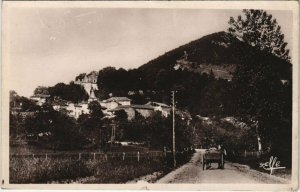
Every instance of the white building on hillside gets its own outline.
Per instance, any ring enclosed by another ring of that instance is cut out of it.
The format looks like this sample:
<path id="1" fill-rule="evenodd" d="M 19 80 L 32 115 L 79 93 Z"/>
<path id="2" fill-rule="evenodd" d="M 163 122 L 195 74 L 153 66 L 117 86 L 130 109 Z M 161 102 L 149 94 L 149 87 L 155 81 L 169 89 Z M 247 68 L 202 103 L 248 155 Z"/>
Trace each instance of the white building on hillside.
<path id="1" fill-rule="evenodd" d="M 30 97 L 30 99 L 34 101 L 34 103 L 35 101 L 37 105 L 41 106 L 47 101 L 50 96 L 50 95 L 41 94 L 37 94 Z"/>
<path id="2" fill-rule="evenodd" d="M 98 72 L 94 71 L 92 71 L 92 72 L 88 74 L 83 76 L 83 77 L 76 79 L 74 83 L 79 85 L 83 86 L 85 90 L 90 96 L 91 93 L 92 88 L 94 90 L 98 90 L 97 82 L 98 76 Z"/>

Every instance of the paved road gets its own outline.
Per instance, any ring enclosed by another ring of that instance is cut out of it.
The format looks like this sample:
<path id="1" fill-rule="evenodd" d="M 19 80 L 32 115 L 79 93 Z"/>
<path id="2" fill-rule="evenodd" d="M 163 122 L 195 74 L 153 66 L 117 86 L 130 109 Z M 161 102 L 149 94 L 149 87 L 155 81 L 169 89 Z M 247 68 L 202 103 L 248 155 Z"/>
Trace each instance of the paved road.
<path id="1" fill-rule="evenodd" d="M 286 180 L 250 169 L 246 166 L 244 166 L 227 162 L 225 164 L 225 169 L 217 169 L 217 164 L 212 164 L 211 168 L 203 171 L 201 161 L 204 150 L 200 150 L 193 155 L 190 162 L 184 165 L 163 177 L 156 183 L 220 183 L 218 184 L 227 183 L 258 183 L 262 184 L 271 183 L 284 183 L 289 182 Z"/>

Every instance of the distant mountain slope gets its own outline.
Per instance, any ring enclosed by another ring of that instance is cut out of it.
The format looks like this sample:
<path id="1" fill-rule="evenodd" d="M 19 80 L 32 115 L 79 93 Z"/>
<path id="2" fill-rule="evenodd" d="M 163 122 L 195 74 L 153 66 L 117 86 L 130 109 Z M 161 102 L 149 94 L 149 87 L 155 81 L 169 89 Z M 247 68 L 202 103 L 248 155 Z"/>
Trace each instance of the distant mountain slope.
<path id="1" fill-rule="evenodd" d="M 190 70 L 202 73 L 210 73 L 211 70 L 216 77 L 230 80 L 237 64 L 242 64 L 246 60 L 248 55 L 263 56 L 267 56 L 269 62 L 276 64 L 275 70 L 279 71 L 283 79 L 290 77 L 291 73 L 291 64 L 281 59 L 267 53 L 257 50 L 233 37 L 225 32 L 219 32 L 208 35 L 172 50 L 158 57 L 139 67 L 139 70 L 147 72 L 148 71 L 157 71 L 162 69 L 169 70 L 176 70 L 180 68 L 186 70 Z"/>

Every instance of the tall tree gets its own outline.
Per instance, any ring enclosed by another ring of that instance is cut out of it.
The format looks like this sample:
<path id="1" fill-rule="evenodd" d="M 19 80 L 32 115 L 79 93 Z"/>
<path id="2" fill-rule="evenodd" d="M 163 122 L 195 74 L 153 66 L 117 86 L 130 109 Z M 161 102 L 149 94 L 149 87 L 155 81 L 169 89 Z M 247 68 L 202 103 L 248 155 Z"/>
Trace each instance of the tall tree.
<path id="1" fill-rule="evenodd" d="M 103 134 L 103 121 L 102 119 L 104 115 L 103 114 L 101 110 L 101 106 L 100 105 L 97 101 L 90 102 L 88 107 L 90 111 L 90 114 L 83 114 L 79 117 L 78 121 L 81 129 L 81 131 L 85 137 L 89 140 L 91 144 L 99 146 L 101 142 Z"/>
<path id="2" fill-rule="evenodd" d="M 40 86 L 38 86 L 34 91 L 34 95 L 37 95 L 41 94 L 45 95 L 49 95 L 48 87 Z"/>
<path id="3" fill-rule="evenodd" d="M 258 150 L 261 150 L 274 147 L 273 145 L 280 136 L 279 134 L 281 129 L 286 133 L 291 127 L 284 125 L 284 121 L 289 121 L 288 114 L 284 112 L 292 98 L 288 96 L 291 95 L 285 87 L 281 82 L 280 72 L 275 69 L 277 64 L 270 60 L 270 57 L 266 56 L 257 57 L 253 55 L 248 57 L 248 58 L 243 64 L 239 65 L 234 75 L 233 81 L 235 97 L 237 99 L 236 108 L 237 116 L 250 125 L 256 133 Z M 288 147 L 286 144 L 286 146 L 282 145 L 282 147 Z M 286 139 L 287 143 L 288 139 Z"/>
<path id="4" fill-rule="evenodd" d="M 243 41 L 252 46 L 256 47 L 261 50 L 266 51 L 274 55 L 287 61 L 290 61 L 289 50 L 285 48 L 287 44 L 284 40 L 284 34 L 282 34 L 281 29 L 276 20 L 277 19 L 272 19 L 272 15 L 263 10 L 244 9 L 242 17 L 240 14 L 235 20 L 233 17 L 230 17 L 228 31 L 239 39 Z"/>

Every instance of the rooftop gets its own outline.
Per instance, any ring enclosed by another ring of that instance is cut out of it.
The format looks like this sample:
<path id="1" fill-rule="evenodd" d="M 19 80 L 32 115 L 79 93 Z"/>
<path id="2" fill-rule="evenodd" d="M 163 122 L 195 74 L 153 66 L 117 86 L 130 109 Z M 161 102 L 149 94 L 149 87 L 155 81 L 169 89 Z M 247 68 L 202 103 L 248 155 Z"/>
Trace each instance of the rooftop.
<path id="1" fill-rule="evenodd" d="M 50 95 L 42 94 L 37 94 L 30 97 L 33 98 L 46 98 L 50 97 Z"/>
<path id="2" fill-rule="evenodd" d="M 112 101 L 119 102 L 126 101 L 130 101 L 132 100 L 126 97 L 112 97 L 106 100 L 101 101 L 105 103 L 108 102 L 114 102 Z"/>

